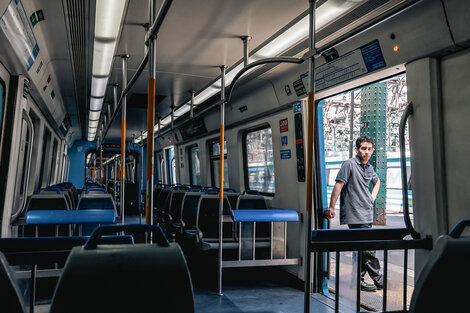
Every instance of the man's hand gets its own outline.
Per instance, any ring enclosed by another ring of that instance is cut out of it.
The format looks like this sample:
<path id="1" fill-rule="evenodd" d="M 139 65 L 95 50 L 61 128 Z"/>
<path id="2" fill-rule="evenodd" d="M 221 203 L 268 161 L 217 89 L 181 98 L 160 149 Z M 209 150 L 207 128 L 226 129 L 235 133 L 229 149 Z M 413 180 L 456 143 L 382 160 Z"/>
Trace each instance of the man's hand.
<path id="1" fill-rule="evenodd" d="M 325 218 L 329 219 L 330 220 L 334 218 L 335 216 L 335 209 L 333 208 L 328 208 L 328 209 L 324 211 L 324 214 Z"/>

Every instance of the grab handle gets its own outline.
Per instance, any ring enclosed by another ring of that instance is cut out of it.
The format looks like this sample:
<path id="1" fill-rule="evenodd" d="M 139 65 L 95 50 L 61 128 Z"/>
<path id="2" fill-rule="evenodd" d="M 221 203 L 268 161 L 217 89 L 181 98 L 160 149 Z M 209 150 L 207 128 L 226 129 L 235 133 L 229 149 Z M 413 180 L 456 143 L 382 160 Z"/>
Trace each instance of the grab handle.
<path id="1" fill-rule="evenodd" d="M 408 190 L 406 166 L 405 140 L 405 131 L 406 123 L 408 118 L 413 112 L 413 103 L 409 102 L 404 111 L 400 123 L 399 132 L 400 154 L 401 166 L 402 188 L 403 205 L 404 213 L 404 218 L 405 224 L 411 235 L 414 239 L 418 239 L 422 236 L 415 230 L 412 224 L 410 216 L 408 198 Z"/>
<path id="2" fill-rule="evenodd" d="M 142 224 L 130 224 L 126 225 L 107 225 L 96 228 L 87 241 L 84 246 L 84 249 L 95 249 L 100 240 L 103 235 L 107 235 L 114 234 L 118 232 L 145 233 L 153 233 L 154 237 L 153 239 L 159 246 L 164 247 L 168 247 L 169 243 L 165 235 L 160 227 L 156 225 Z"/>

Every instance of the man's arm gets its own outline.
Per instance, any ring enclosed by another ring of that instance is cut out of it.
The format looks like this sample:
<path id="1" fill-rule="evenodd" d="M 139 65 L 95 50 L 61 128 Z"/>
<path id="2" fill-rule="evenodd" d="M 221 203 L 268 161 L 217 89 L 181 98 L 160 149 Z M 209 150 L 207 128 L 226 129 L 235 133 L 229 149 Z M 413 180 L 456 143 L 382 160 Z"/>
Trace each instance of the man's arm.
<path id="1" fill-rule="evenodd" d="M 377 195 L 380 188 L 380 179 L 377 179 L 377 182 L 373 186 L 371 194 L 373 199 L 374 202 L 375 200 Z"/>
<path id="2" fill-rule="evenodd" d="M 337 181 L 334 187 L 331 195 L 330 204 L 327 210 L 325 210 L 324 214 L 327 219 L 333 219 L 335 216 L 335 208 L 336 202 L 344 185 L 344 182 Z"/>

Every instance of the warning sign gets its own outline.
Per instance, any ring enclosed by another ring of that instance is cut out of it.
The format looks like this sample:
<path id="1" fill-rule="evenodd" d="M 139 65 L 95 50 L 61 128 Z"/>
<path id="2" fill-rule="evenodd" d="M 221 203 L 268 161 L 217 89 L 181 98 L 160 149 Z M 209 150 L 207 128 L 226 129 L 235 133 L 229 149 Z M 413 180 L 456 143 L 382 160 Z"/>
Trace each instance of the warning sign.
<path id="1" fill-rule="evenodd" d="M 286 118 L 284 119 L 283 119 L 279 121 L 280 131 L 281 133 L 289 131 L 288 130 L 288 119 Z"/>

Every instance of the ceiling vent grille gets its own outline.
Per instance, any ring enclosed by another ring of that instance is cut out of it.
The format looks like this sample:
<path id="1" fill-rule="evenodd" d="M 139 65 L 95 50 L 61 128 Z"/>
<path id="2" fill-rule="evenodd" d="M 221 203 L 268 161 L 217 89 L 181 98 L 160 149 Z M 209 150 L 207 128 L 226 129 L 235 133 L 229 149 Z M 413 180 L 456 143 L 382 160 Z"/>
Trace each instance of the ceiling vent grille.
<path id="1" fill-rule="evenodd" d="M 88 35 L 90 27 L 88 21 L 95 20 L 90 18 L 90 2 L 81 0 L 63 0 L 68 36 L 68 42 L 69 50 L 71 55 L 75 86 L 77 109 L 78 109 L 82 136 L 83 139 L 85 135 L 87 116 L 87 103 L 89 96 L 89 76 L 91 64 L 89 59 L 91 55 L 87 49 L 88 44 L 90 39 Z"/>

